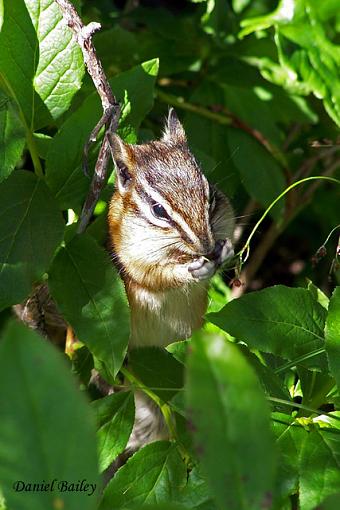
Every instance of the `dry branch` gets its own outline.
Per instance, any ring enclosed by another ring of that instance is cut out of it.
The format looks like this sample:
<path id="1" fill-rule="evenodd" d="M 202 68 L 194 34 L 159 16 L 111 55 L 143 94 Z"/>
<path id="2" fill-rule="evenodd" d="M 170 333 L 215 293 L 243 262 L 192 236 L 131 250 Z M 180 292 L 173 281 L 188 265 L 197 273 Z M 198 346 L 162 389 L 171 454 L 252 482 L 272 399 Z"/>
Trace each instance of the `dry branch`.
<path id="1" fill-rule="evenodd" d="M 94 175 L 91 183 L 90 190 L 82 210 L 78 225 L 78 233 L 84 232 L 89 222 L 103 186 L 104 186 L 109 162 L 110 148 L 109 134 L 113 132 L 117 129 L 120 115 L 120 106 L 112 92 L 111 88 L 92 42 L 92 37 L 96 31 L 100 30 L 101 24 L 94 22 L 84 25 L 75 8 L 68 0 L 55 0 L 61 10 L 64 20 L 67 25 L 73 32 L 74 36 L 82 51 L 87 70 L 92 79 L 96 89 L 100 97 L 103 109 L 103 115 L 92 131 L 84 148 L 84 170 L 87 175 L 87 162 L 90 145 L 95 142 L 99 132 L 104 125 L 105 127 L 105 132 L 95 167 Z"/>

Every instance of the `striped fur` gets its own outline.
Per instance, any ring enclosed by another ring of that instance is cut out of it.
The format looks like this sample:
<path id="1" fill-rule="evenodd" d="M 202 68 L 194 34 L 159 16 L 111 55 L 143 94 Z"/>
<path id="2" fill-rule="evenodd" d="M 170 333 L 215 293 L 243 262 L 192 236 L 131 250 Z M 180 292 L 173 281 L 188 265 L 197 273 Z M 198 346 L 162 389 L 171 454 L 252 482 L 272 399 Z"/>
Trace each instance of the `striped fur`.
<path id="1" fill-rule="evenodd" d="M 171 112 L 163 139 L 140 145 L 128 145 L 121 141 L 117 135 L 113 135 L 117 173 L 116 189 L 111 200 L 108 218 L 110 239 L 114 259 L 121 272 L 125 285 L 131 309 L 131 346 L 151 345 L 164 346 L 173 341 L 189 337 L 193 330 L 201 326 L 207 303 L 207 283 L 194 276 L 190 269 L 192 263 L 200 257 L 209 257 L 213 251 L 217 240 L 231 237 L 234 225 L 232 209 L 226 197 L 219 191 L 211 187 L 197 164 L 186 143 L 184 131 L 176 116 Z M 153 211 L 153 204 L 158 204 L 164 208 L 167 219 L 157 217 Z"/>

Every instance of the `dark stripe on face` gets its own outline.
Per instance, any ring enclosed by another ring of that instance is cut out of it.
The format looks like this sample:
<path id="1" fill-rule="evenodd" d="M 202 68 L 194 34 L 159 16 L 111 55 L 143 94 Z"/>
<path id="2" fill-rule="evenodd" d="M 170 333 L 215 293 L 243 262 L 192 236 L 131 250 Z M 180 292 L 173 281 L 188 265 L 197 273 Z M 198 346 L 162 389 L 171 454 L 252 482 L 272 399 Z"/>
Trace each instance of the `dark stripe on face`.
<path id="1" fill-rule="evenodd" d="M 189 243 L 187 244 L 192 244 L 192 240 L 190 238 L 177 222 L 171 218 L 167 221 L 172 228 L 176 228 L 184 242 Z M 137 185 L 135 188 L 135 190 L 138 195 L 143 201 L 147 203 L 151 206 L 155 203 L 154 199 L 147 194 L 141 187 Z M 139 208 L 138 209 L 140 216 L 148 222 L 148 224 L 155 225 L 143 215 L 142 210 L 141 212 Z M 167 199 L 164 196 L 164 195 L 160 193 L 160 194 L 165 201 L 166 203 Z M 159 227 L 162 228 L 167 229 L 167 227 Z"/>

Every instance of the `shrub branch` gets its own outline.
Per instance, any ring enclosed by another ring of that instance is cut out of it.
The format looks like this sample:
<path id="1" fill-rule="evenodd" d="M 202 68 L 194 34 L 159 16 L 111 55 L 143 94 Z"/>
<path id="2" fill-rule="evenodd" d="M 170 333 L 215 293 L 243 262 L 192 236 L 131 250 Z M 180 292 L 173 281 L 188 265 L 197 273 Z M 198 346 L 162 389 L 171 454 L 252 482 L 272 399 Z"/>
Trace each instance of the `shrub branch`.
<path id="1" fill-rule="evenodd" d="M 95 49 L 92 40 L 94 33 L 101 29 L 101 24 L 94 22 L 84 25 L 75 8 L 68 0 L 55 0 L 61 10 L 65 22 L 72 31 L 77 42 L 81 49 L 87 70 L 92 79 L 101 100 L 103 111 L 103 115 L 92 131 L 84 148 L 84 172 L 88 175 L 88 155 L 91 144 L 95 142 L 102 127 L 105 126 L 105 132 L 95 167 L 94 175 L 91 184 L 90 189 L 82 210 L 78 225 L 78 233 L 84 232 L 89 222 L 101 191 L 105 183 L 110 156 L 110 143 L 109 134 L 117 130 L 121 111 L 120 106 L 113 93 Z"/>

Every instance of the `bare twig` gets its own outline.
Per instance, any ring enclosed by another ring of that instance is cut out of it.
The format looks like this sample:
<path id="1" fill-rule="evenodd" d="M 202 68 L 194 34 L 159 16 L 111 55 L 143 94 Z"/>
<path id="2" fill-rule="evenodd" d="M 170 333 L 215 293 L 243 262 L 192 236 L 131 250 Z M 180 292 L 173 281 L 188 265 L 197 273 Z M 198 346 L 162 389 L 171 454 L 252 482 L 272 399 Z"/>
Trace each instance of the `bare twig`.
<path id="1" fill-rule="evenodd" d="M 92 79 L 98 93 L 100 97 L 103 109 L 103 115 L 92 131 L 84 148 L 84 170 L 87 175 L 87 162 L 90 145 L 95 142 L 99 132 L 104 125 L 105 127 L 105 133 L 95 168 L 95 172 L 91 184 L 89 193 L 84 205 L 80 218 L 78 226 L 78 233 L 83 232 L 89 222 L 100 193 L 105 182 L 110 153 L 108 133 L 114 132 L 117 128 L 120 115 L 120 106 L 112 92 L 110 85 L 107 79 L 100 61 L 97 56 L 96 51 L 92 42 L 92 35 L 102 27 L 99 23 L 94 22 L 84 25 L 75 8 L 68 0 L 55 0 L 62 12 L 65 22 L 73 32 L 74 36 L 82 51 L 87 70 Z"/>
<path id="2" fill-rule="evenodd" d="M 320 176 L 314 176 L 305 178 L 304 180 L 315 180 L 316 182 L 310 186 L 300 199 L 299 203 L 296 203 L 294 208 L 286 209 L 284 219 L 279 223 L 272 223 L 263 237 L 260 244 L 256 248 L 247 265 L 240 274 L 236 274 L 237 280 L 241 280 L 242 284 L 233 288 L 233 297 L 238 297 L 245 292 L 249 283 L 253 278 L 268 253 L 272 247 L 276 240 L 289 224 L 310 201 L 320 183 L 324 179 L 339 183 L 339 180 L 330 177 L 340 165 L 340 160 L 337 159 L 328 166 Z M 253 230 L 245 246 L 241 251 L 241 253 L 247 248 L 246 261 L 249 253 L 249 241 L 257 229 L 257 225 L 261 222 L 264 217 L 282 195 L 282 193 L 271 205 L 266 211 Z M 296 182 L 286 189 L 285 193 L 300 183 Z"/>

